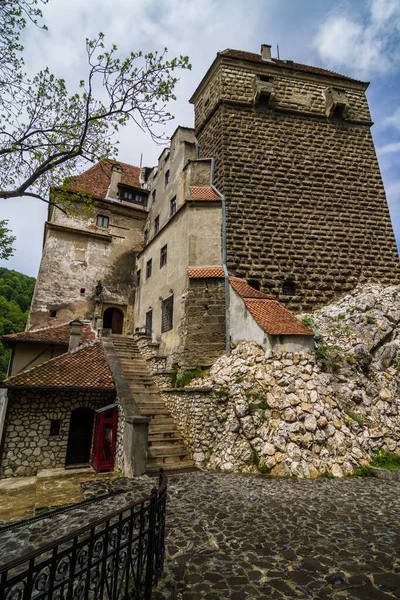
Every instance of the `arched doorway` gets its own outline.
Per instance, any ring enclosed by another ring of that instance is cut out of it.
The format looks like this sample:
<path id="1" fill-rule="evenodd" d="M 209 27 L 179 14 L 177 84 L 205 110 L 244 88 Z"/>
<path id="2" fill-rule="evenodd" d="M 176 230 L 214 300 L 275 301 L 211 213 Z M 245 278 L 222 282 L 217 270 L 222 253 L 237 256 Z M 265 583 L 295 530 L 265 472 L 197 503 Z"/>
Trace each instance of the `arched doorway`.
<path id="1" fill-rule="evenodd" d="M 75 409 L 71 412 L 70 425 L 67 449 L 66 461 L 66 465 L 85 464 L 89 463 L 93 429 L 94 413 L 92 409 L 83 407 Z"/>
<path id="2" fill-rule="evenodd" d="M 111 329 L 113 334 L 122 334 L 123 330 L 123 324 L 124 316 L 121 310 L 114 307 L 110 307 L 112 308 L 108 308 L 104 311 L 103 318 L 103 328 L 107 329 Z"/>

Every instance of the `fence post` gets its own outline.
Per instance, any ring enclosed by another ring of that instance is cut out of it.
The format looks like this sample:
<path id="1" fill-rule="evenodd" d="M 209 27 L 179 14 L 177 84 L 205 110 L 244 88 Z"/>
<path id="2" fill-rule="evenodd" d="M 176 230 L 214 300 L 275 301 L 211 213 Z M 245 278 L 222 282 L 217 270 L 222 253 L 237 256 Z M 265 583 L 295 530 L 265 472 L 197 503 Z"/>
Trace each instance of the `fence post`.
<path id="1" fill-rule="evenodd" d="M 158 493 L 156 488 L 154 486 L 151 491 L 149 510 L 148 539 L 148 550 L 146 570 L 146 585 L 145 600 L 151 600 L 152 593 L 153 577 L 154 554 L 155 550 L 155 538 L 156 516 L 156 506 Z"/>

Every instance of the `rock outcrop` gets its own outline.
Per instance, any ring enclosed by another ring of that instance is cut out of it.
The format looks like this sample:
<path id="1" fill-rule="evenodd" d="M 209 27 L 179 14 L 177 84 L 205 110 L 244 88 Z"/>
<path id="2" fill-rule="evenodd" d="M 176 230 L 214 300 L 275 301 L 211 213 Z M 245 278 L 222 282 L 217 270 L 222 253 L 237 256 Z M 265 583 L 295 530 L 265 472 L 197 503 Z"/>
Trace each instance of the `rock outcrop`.
<path id="1" fill-rule="evenodd" d="M 289 475 L 301 477 L 314 477 L 329 473 L 339 477 L 353 473 L 354 469 L 369 462 L 373 453 L 381 448 L 400 453 L 400 286 L 366 285 L 339 301 L 305 317 L 306 324 L 315 330 L 317 346 L 316 354 L 266 352 L 255 343 L 242 343 L 228 356 L 223 356 L 214 364 L 208 378 L 191 382 L 193 393 L 167 393 L 166 400 L 193 451 L 198 464 L 216 469 L 244 472 L 267 471 L 274 475 Z M 213 387 L 209 394 L 195 392 L 198 386 Z"/>

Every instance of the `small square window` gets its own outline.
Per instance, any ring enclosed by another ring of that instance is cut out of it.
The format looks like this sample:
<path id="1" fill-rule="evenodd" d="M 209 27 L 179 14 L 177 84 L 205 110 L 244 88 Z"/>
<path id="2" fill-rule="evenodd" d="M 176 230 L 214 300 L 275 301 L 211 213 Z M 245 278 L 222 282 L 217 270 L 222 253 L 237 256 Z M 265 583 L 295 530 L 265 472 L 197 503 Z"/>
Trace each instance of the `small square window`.
<path id="1" fill-rule="evenodd" d="M 172 217 L 176 212 L 176 196 L 172 198 L 170 202 L 170 217 Z"/>
<path id="2" fill-rule="evenodd" d="M 141 276 L 141 269 L 139 269 L 138 271 L 137 269 L 136 278 L 136 287 L 139 287 L 140 286 Z"/>
<path id="3" fill-rule="evenodd" d="M 80 294 L 83 295 L 85 294 L 85 288 L 81 288 L 80 290 Z"/>
<path id="4" fill-rule="evenodd" d="M 57 311 L 55 310 L 49 310 L 49 317 L 54 318 L 56 318 L 57 315 Z"/>
<path id="5" fill-rule="evenodd" d="M 97 220 L 96 225 L 99 227 L 107 228 L 109 225 L 109 217 L 102 215 L 97 215 Z"/>
<path id="6" fill-rule="evenodd" d="M 151 259 L 147 262 L 146 267 L 146 279 L 150 278 L 152 274 L 152 259 Z"/>
<path id="7" fill-rule="evenodd" d="M 283 282 L 282 289 L 282 291 L 283 295 L 288 296 L 292 296 L 296 294 L 296 286 L 294 282 L 290 280 Z"/>
<path id="8" fill-rule="evenodd" d="M 154 235 L 157 235 L 159 231 L 159 217 L 158 215 L 155 219 L 154 224 Z"/>
<path id="9" fill-rule="evenodd" d="M 51 422 L 50 427 L 50 431 L 49 435 L 52 436 L 56 436 L 60 435 L 60 431 L 61 421 L 60 419 L 52 419 Z"/>
<path id="10" fill-rule="evenodd" d="M 165 246 L 161 248 L 160 255 L 160 268 L 167 264 L 167 245 L 165 245 Z"/>
<path id="11" fill-rule="evenodd" d="M 165 184 L 166 186 L 169 182 L 170 176 L 170 172 L 168 169 L 165 173 Z"/>
<path id="12" fill-rule="evenodd" d="M 162 301 L 162 315 L 161 332 L 165 332 L 171 330 L 173 327 L 173 296 L 171 296 Z"/>

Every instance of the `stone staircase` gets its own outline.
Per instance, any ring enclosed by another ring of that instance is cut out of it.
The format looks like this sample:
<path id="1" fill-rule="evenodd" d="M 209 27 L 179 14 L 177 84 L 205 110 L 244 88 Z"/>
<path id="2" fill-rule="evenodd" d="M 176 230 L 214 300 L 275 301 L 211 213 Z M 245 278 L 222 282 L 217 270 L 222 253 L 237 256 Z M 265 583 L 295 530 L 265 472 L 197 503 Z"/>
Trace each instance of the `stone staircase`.
<path id="1" fill-rule="evenodd" d="M 158 389 L 154 382 L 146 363 L 133 339 L 127 336 L 113 335 L 112 340 L 125 377 L 128 382 L 135 400 L 143 416 L 150 417 L 148 443 L 147 474 L 156 474 L 161 466 L 168 471 L 177 471 L 190 470 L 194 468 L 194 464 L 170 413 L 166 407 Z"/>

